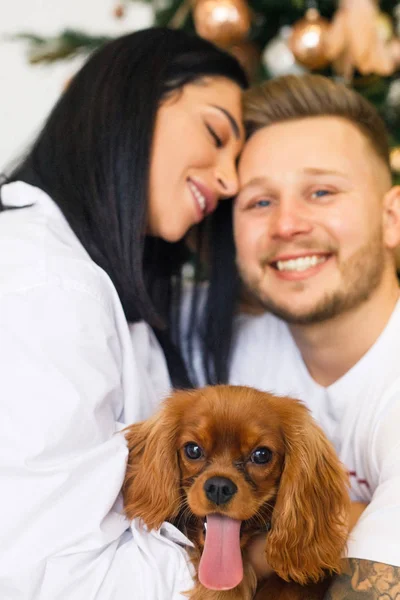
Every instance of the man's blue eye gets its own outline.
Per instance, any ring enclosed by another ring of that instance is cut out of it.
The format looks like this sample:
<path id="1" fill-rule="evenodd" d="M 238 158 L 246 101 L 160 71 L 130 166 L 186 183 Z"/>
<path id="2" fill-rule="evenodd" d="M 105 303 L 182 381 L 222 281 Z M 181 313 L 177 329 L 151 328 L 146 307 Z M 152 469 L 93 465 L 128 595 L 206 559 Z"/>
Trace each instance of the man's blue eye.
<path id="1" fill-rule="evenodd" d="M 330 193 L 329 192 L 328 190 L 320 189 L 322 190 L 318 190 L 314 192 L 313 191 L 313 195 L 317 196 L 318 197 L 322 197 Z"/>
<path id="2" fill-rule="evenodd" d="M 272 201 L 264 199 L 262 200 L 257 201 L 256 206 L 261 208 L 270 206 L 271 202 Z"/>

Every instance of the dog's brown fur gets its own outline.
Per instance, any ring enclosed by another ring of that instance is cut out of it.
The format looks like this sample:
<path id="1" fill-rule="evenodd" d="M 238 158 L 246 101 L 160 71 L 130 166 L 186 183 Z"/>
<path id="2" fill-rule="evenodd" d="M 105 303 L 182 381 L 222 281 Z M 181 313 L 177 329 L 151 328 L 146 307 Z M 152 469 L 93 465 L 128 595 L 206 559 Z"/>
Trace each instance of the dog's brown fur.
<path id="1" fill-rule="evenodd" d="M 280 578 L 304 586 L 340 569 L 340 558 L 346 544 L 349 501 L 347 490 L 348 478 L 332 447 L 303 404 L 293 399 L 278 397 L 246 387 L 232 386 L 215 386 L 192 391 L 179 391 L 172 394 L 153 418 L 129 427 L 126 434 L 129 450 L 129 457 L 124 492 L 125 511 L 129 518 L 140 517 L 149 528 L 159 528 L 164 520 L 171 521 L 196 544 L 191 558 L 197 568 L 204 542 L 203 519 L 207 514 L 219 512 L 242 521 L 241 544 L 244 563 L 244 577 L 242 583 L 232 590 L 216 591 L 205 589 L 198 580 L 190 596 L 191 600 L 249 600 L 254 597 L 257 582 L 254 572 L 246 557 L 246 547 L 253 536 L 264 530 L 266 536 L 265 559 Z M 226 477 L 234 482 L 238 490 L 226 505 L 218 506 L 205 497 L 204 482 L 214 476 Z M 255 464 L 250 458 L 254 449 L 267 446 L 272 452 L 272 459 L 266 464 Z M 204 456 L 197 460 L 189 460 L 184 451 L 187 442 L 196 442 L 203 450 Z M 267 598 L 268 580 L 257 597 Z M 280 580 L 271 578 L 271 589 L 280 589 Z M 276 600 L 281 592 L 268 597 Z"/>

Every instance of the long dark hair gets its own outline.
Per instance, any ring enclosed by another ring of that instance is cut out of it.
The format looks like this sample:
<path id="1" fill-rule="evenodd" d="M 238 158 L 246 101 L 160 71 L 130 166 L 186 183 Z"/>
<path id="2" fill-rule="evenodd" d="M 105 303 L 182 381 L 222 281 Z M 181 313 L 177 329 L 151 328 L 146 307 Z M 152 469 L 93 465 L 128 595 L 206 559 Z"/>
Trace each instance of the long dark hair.
<path id="1" fill-rule="evenodd" d="M 145 320 L 153 327 L 164 349 L 173 383 L 180 386 L 191 384 L 181 361 L 179 334 L 172 343 L 171 309 L 179 300 L 181 266 L 189 254 L 183 241 L 173 244 L 145 236 L 146 226 L 151 148 L 156 116 L 160 103 L 169 93 L 204 76 L 218 75 L 228 77 L 244 89 L 247 85 L 246 76 L 235 59 L 201 38 L 165 28 L 151 28 L 121 37 L 107 44 L 93 54 L 73 79 L 58 101 L 27 156 L 7 178 L 7 182 L 21 180 L 39 187 L 49 194 L 61 209 L 73 230 L 94 261 L 108 273 L 118 292 L 128 321 Z M 179 310 L 175 310 L 175 323 L 180 321 Z"/>

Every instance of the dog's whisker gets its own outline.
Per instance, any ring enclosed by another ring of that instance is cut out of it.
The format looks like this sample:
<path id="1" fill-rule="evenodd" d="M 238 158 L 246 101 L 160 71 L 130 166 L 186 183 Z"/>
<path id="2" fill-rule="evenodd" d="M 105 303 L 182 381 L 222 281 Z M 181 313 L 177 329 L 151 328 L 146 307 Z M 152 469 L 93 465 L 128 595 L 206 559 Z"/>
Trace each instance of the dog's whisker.
<path id="1" fill-rule="evenodd" d="M 266 529 L 269 521 L 261 515 L 262 514 L 257 513 L 245 522 L 250 526 L 256 529 L 260 528 L 262 529 Z"/>
<path id="2" fill-rule="evenodd" d="M 181 529 L 181 530 L 186 529 L 187 525 L 195 518 L 187 501 L 187 497 L 183 497 L 181 500 L 180 512 L 175 522 L 175 526 Z"/>
<path id="3" fill-rule="evenodd" d="M 181 504 L 181 505 L 179 514 L 177 519 L 177 523 L 185 522 L 190 516 L 190 508 L 184 503 Z"/>

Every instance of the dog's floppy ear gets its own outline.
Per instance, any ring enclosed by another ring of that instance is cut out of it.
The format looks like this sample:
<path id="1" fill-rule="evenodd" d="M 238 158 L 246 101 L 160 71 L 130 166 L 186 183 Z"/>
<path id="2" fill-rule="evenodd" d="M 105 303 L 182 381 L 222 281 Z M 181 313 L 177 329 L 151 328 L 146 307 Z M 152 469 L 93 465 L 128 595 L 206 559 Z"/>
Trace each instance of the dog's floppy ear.
<path id="1" fill-rule="evenodd" d="M 332 446 L 305 407 L 300 402 L 287 398 L 281 398 L 278 410 L 281 414 L 281 424 L 285 439 L 285 464 L 272 517 L 271 530 L 267 538 L 266 557 L 269 564 L 284 580 L 293 580 L 301 584 L 320 579 L 326 571 L 335 572 L 340 570 L 340 558 L 345 547 L 348 530 L 347 522 L 349 510 L 348 477 Z"/>
<path id="2" fill-rule="evenodd" d="M 129 519 L 137 517 L 142 519 L 149 529 L 158 529 L 166 519 L 174 517 L 178 512 L 180 504 L 179 486 L 180 478 L 176 446 L 176 424 L 173 418 L 169 417 L 165 408 L 149 420 L 130 426 L 126 431 L 126 435 L 129 451 L 127 470 L 123 491 L 125 511 Z"/>

